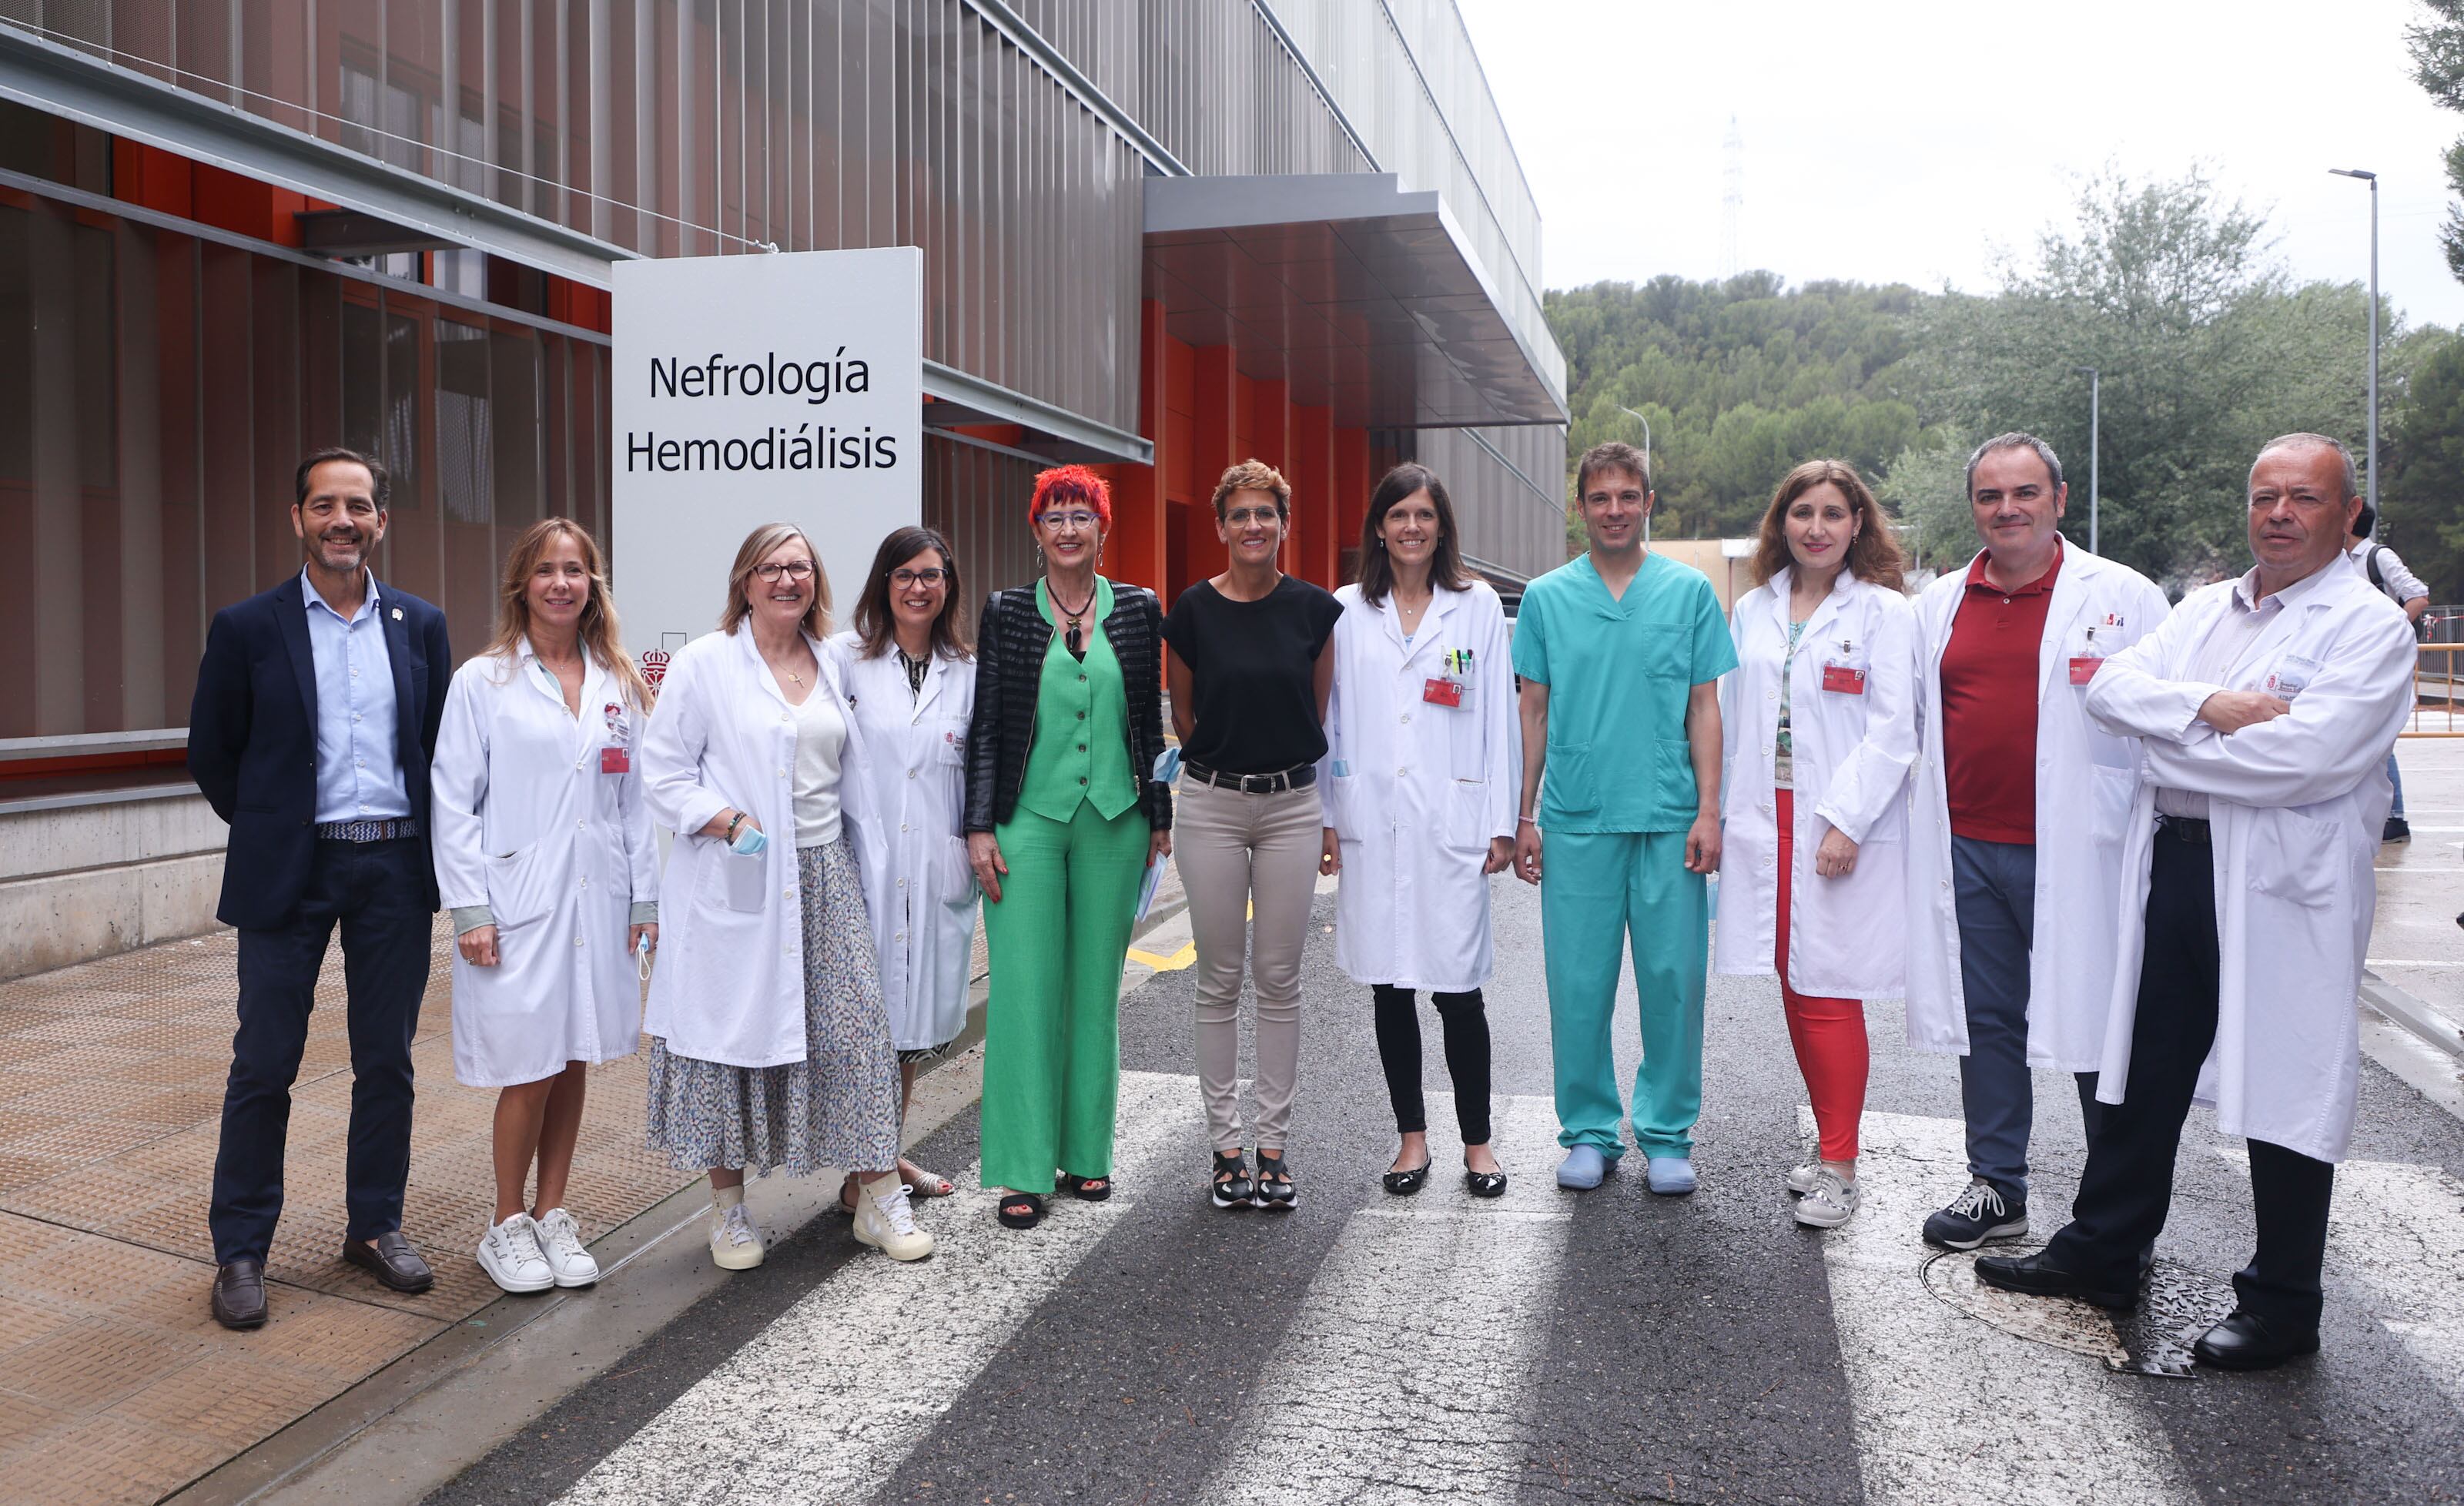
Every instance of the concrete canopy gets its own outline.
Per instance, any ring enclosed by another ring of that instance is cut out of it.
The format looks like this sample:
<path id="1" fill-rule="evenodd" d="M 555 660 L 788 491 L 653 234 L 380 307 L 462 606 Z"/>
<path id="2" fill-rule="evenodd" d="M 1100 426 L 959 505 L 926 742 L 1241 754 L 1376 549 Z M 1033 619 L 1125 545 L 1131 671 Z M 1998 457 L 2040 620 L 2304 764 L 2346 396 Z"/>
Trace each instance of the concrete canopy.
<path id="1" fill-rule="evenodd" d="M 1392 174 L 1148 178 L 1144 186 L 1145 293 L 1164 306 L 1168 334 L 1193 346 L 1233 346 L 1243 375 L 1287 382 L 1294 404 L 1331 406 L 1338 426 L 1365 427 L 1449 427 L 1566 423 L 1565 399 L 1504 314 L 1490 279 L 1436 191 L 1403 192 Z"/>

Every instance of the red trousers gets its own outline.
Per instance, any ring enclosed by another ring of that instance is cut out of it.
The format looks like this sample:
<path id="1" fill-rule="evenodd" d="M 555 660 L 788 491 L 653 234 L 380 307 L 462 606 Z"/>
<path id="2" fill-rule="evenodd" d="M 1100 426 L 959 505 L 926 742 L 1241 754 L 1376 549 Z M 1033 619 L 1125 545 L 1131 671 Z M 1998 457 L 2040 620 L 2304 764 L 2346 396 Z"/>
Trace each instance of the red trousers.
<path id="1" fill-rule="evenodd" d="M 1849 1161 L 1859 1155 L 1858 1133 L 1869 1071 L 1869 1052 L 1863 1005 L 1859 1000 L 1801 994 L 1788 984 L 1793 858 L 1793 790 L 1776 790 L 1777 850 L 1777 923 L 1775 927 L 1775 964 L 1780 980 L 1790 1037 L 1807 1086 L 1819 1139 L 1819 1156 L 1826 1161 Z"/>

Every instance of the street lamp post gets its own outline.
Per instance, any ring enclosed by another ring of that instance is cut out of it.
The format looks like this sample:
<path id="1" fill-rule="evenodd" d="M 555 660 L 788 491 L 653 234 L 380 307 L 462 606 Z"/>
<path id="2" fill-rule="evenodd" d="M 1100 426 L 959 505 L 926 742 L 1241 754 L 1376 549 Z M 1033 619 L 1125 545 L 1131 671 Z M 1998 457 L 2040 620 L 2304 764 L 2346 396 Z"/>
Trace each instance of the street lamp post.
<path id="1" fill-rule="evenodd" d="M 2378 481 L 2380 317 L 2378 262 L 2379 229 L 2378 176 L 2372 171 L 2358 169 L 2329 169 L 2332 174 L 2366 181 L 2370 191 L 2370 249 L 2367 462 L 2366 499 L 2375 523 L 2378 516 Z"/>
<path id="2" fill-rule="evenodd" d="M 2099 554 L 2099 466 L 2101 447 L 2101 376 L 2098 368 L 2091 366 L 2080 366 L 2074 368 L 2091 376 L 2090 531 L 2089 549 L 2090 554 Z"/>
<path id="3" fill-rule="evenodd" d="M 1643 432 L 1642 451 L 1647 486 L 1655 485 L 1648 475 L 1651 464 L 1651 430 L 1647 417 L 1633 409 L 1620 404 L 1618 410 L 1636 419 L 1642 426 Z M 1645 543 L 1651 540 L 1651 515 L 1647 512 L 1644 517 Z"/>

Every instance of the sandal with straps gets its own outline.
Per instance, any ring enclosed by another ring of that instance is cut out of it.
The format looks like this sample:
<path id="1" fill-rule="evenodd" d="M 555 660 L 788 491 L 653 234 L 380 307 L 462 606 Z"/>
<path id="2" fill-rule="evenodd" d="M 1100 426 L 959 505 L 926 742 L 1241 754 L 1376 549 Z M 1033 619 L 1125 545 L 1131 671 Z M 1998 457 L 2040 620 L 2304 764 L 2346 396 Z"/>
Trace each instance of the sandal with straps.
<path id="1" fill-rule="evenodd" d="M 1280 1151 L 1270 1158 L 1262 1147 L 1259 1153 L 1259 1168 L 1255 1183 L 1254 1201 L 1259 1208 L 1288 1211 L 1297 1208 L 1297 1190 L 1286 1168 L 1286 1159 Z"/>
<path id="2" fill-rule="evenodd" d="M 1045 1213 L 1045 1200 L 1039 1195 L 1026 1192 L 1008 1192 L 1002 1196 L 997 1208 L 997 1219 L 1004 1227 L 1020 1230 L 1031 1230 L 1042 1221 Z"/>
<path id="3" fill-rule="evenodd" d="M 1250 1206 L 1254 1197 L 1254 1185 L 1248 1169 L 1245 1152 L 1237 1150 L 1232 1152 L 1217 1152 L 1214 1156 L 1214 1169 L 1210 1191 L 1214 1207 L 1227 1209 Z"/>
<path id="4" fill-rule="evenodd" d="M 1112 1182 L 1110 1176 L 1084 1176 L 1064 1172 L 1061 1178 L 1063 1184 L 1071 1194 L 1080 1200 L 1094 1203 L 1105 1202 L 1112 1193 Z"/>

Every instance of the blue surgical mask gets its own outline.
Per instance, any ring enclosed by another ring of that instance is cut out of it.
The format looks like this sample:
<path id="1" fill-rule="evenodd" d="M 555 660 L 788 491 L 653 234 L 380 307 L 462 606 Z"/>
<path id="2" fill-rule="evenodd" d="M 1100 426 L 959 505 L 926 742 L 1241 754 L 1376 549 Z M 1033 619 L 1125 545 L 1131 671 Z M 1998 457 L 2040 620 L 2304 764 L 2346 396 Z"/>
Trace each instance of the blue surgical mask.
<path id="1" fill-rule="evenodd" d="M 766 849 L 767 837 L 765 832 L 748 825 L 740 831 L 730 845 L 733 852 L 740 856 L 750 857 L 759 855 Z"/>

